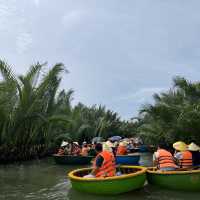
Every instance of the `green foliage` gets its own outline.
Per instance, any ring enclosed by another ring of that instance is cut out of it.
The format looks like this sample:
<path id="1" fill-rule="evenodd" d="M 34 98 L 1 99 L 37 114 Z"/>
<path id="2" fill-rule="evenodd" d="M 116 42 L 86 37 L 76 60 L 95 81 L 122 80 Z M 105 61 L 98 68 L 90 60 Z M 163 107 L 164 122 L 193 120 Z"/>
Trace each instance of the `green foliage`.
<path id="1" fill-rule="evenodd" d="M 140 111 L 140 119 L 141 123 L 138 129 L 139 134 L 144 140 L 153 144 L 156 144 L 160 141 L 165 141 L 169 145 L 178 140 L 182 140 L 186 142 L 196 141 L 196 142 L 200 141 L 200 83 L 198 82 L 192 83 L 181 77 L 176 77 L 173 81 L 174 83 L 173 88 L 168 91 L 164 93 L 154 95 L 155 105 L 145 105 Z"/>
<path id="2" fill-rule="evenodd" d="M 0 83 L 0 162 L 19 160 L 25 160 L 47 154 L 57 147 L 63 139 L 81 142 L 85 140 L 90 141 L 93 137 L 100 136 L 106 138 L 115 135 L 121 135 L 126 136 L 134 134 L 136 129 L 133 123 L 121 121 L 118 114 L 106 109 L 104 106 L 96 106 L 88 107 L 80 103 L 73 107 L 71 104 L 73 92 L 73 90 L 65 91 L 66 90 L 58 91 L 61 80 L 61 74 L 66 71 L 62 63 L 55 64 L 47 73 L 43 72 L 46 64 L 33 64 L 25 75 L 16 76 L 9 65 L 3 61 L 0 61 L 0 72 L 3 79 Z"/>

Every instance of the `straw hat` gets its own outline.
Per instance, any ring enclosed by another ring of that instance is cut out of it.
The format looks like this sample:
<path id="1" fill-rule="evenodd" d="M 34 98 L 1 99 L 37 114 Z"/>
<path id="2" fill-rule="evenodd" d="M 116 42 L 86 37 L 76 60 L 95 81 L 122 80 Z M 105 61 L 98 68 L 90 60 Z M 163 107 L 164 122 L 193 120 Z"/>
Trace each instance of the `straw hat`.
<path id="1" fill-rule="evenodd" d="M 127 143 L 125 142 L 121 142 L 120 141 L 119 146 L 127 146 Z"/>
<path id="2" fill-rule="evenodd" d="M 112 148 L 105 142 L 103 144 L 103 151 L 107 151 L 112 152 Z"/>
<path id="3" fill-rule="evenodd" d="M 64 147 L 68 145 L 68 142 L 63 141 L 61 144 L 61 147 Z"/>
<path id="4" fill-rule="evenodd" d="M 192 143 L 188 145 L 188 150 L 193 151 L 199 151 L 200 149 L 200 147 L 194 143 L 192 141 Z"/>
<path id="5" fill-rule="evenodd" d="M 114 147 L 114 144 L 108 140 L 106 143 L 110 148 Z"/>
<path id="6" fill-rule="evenodd" d="M 187 150 L 187 146 L 184 142 L 180 141 L 177 142 L 173 144 L 173 148 L 179 151 L 186 151 Z"/>

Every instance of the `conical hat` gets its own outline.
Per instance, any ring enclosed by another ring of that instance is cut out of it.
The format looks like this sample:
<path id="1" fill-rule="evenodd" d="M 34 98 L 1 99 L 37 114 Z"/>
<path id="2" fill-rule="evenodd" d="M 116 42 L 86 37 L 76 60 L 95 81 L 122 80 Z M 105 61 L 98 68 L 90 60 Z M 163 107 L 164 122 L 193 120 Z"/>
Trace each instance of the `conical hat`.
<path id="1" fill-rule="evenodd" d="M 188 150 L 193 151 L 199 151 L 200 149 L 200 147 L 194 143 L 192 141 L 192 143 L 188 145 Z"/>
<path id="2" fill-rule="evenodd" d="M 125 142 L 121 142 L 120 141 L 119 146 L 127 146 L 127 143 Z"/>
<path id="3" fill-rule="evenodd" d="M 103 151 L 107 151 L 112 152 L 112 148 L 105 142 L 103 144 Z"/>
<path id="4" fill-rule="evenodd" d="M 179 151 L 186 151 L 187 150 L 187 146 L 184 142 L 180 141 L 177 142 L 173 144 L 173 148 Z"/>
<path id="5" fill-rule="evenodd" d="M 111 147 L 114 147 L 114 144 L 112 142 L 108 141 L 106 143 L 109 147 L 113 148 Z"/>
<path id="6" fill-rule="evenodd" d="M 67 146 L 68 144 L 69 143 L 64 141 L 61 143 L 61 147 Z"/>

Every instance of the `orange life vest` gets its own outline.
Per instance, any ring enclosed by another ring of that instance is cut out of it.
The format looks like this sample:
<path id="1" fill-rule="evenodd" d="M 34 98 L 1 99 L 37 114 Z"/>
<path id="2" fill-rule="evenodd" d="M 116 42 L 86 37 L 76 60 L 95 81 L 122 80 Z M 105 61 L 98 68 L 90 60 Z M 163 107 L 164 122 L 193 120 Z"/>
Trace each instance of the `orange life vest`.
<path id="1" fill-rule="evenodd" d="M 84 156 L 88 156 L 88 148 L 87 147 L 83 147 L 81 151 L 81 155 Z"/>
<path id="2" fill-rule="evenodd" d="M 127 151 L 127 148 L 124 146 L 118 146 L 116 155 L 126 155 Z"/>
<path id="3" fill-rule="evenodd" d="M 173 157 L 171 153 L 164 149 L 160 149 L 156 152 L 158 152 L 159 156 L 157 159 L 158 165 L 157 163 L 158 169 L 169 167 L 177 168 L 177 167 L 174 161 Z"/>
<path id="4" fill-rule="evenodd" d="M 104 160 L 101 167 L 99 168 L 97 174 L 96 172 L 96 177 L 110 177 L 115 176 L 116 171 L 115 164 L 115 160 L 114 156 L 111 152 L 107 151 L 103 151 L 97 155 L 94 162 L 94 166 L 96 169 L 96 160 L 98 156 L 102 156 Z"/>
<path id="5" fill-rule="evenodd" d="M 64 155 L 64 150 L 61 148 L 59 149 L 57 154 L 60 155 Z"/>
<path id="6" fill-rule="evenodd" d="M 185 151 L 181 152 L 183 157 L 180 161 L 180 167 L 183 168 L 187 168 L 192 166 L 193 165 L 192 158 L 192 153 L 189 151 Z"/>

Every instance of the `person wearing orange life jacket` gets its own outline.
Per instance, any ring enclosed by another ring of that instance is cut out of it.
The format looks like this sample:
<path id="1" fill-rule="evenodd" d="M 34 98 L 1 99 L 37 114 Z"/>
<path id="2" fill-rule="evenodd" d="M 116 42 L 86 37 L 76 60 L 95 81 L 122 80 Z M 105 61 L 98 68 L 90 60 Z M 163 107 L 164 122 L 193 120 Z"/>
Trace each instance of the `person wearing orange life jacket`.
<path id="1" fill-rule="evenodd" d="M 64 155 L 64 147 L 60 147 L 62 148 L 59 148 L 57 155 Z"/>
<path id="2" fill-rule="evenodd" d="M 93 169 L 91 173 L 93 176 L 98 178 L 101 177 L 110 177 L 115 176 L 116 173 L 115 160 L 114 156 L 112 152 L 107 150 L 103 150 L 102 146 L 101 144 L 97 144 L 95 148 L 96 152 L 97 150 L 98 155 L 97 155 L 93 164 Z"/>
<path id="3" fill-rule="evenodd" d="M 64 155 L 65 153 L 65 148 L 68 144 L 68 142 L 63 141 L 61 144 L 61 145 L 58 151 L 57 155 Z"/>
<path id="4" fill-rule="evenodd" d="M 171 171 L 175 170 L 177 170 L 175 169 L 179 167 L 175 164 L 175 161 L 171 153 L 165 149 L 165 147 L 164 143 L 160 143 L 158 146 L 158 148 L 156 152 L 154 153 L 153 158 L 153 165 L 157 167 L 157 169 L 164 171 Z"/>
<path id="5" fill-rule="evenodd" d="M 185 169 L 189 168 L 193 166 L 192 155 L 192 154 L 188 149 L 187 145 L 184 142 L 180 141 L 175 143 L 174 142 L 173 146 L 176 151 L 174 155 L 174 156 L 176 159 L 180 168 L 185 168 Z"/>
<path id="6" fill-rule="evenodd" d="M 117 151 L 116 155 L 126 155 L 127 153 L 127 147 L 125 146 L 127 146 L 125 142 L 120 142 L 118 148 L 117 147 Z"/>

